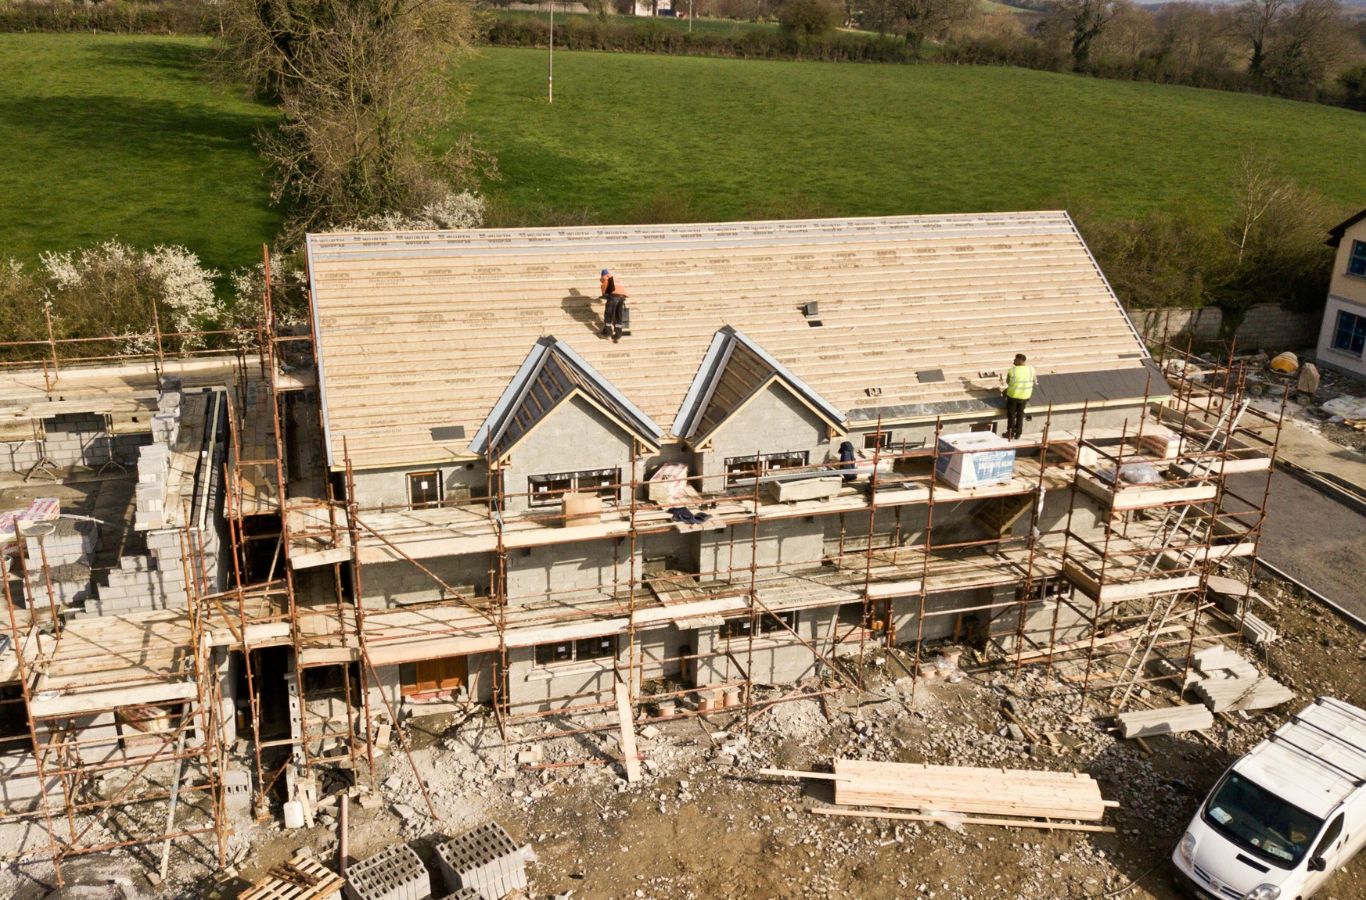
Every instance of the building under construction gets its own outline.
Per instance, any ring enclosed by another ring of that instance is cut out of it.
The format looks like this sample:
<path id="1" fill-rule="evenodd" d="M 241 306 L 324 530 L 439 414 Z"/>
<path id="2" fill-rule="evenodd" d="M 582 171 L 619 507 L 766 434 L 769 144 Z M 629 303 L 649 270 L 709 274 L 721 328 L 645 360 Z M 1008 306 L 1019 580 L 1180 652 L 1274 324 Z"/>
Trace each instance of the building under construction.
<path id="1" fill-rule="evenodd" d="M 1124 705 L 1136 685 L 1183 670 L 1194 648 L 1259 627 L 1249 597 L 1223 571 L 1255 555 L 1280 420 L 1249 405 L 1240 369 L 1145 347 L 1065 212 L 701 225 L 316 235 L 308 238 L 308 328 L 278 326 L 268 296 L 259 332 L 195 336 L 251 349 L 176 353 L 187 335 L 150 335 L 157 351 L 129 358 L 114 339 L 11 344 L 0 377 L 0 541 L 4 545 L 3 815 L 35 824 L 25 856 L 54 860 L 138 845 L 152 865 L 173 846 L 220 859 L 234 817 L 272 816 L 284 800 L 309 808 L 326 776 L 370 785 L 406 721 L 460 701 L 485 705 L 500 726 L 553 715 L 567 729 L 600 727 L 623 707 L 635 722 L 721 708 L 742 717 L 759 705 L 858 683 L 863 655 L 884 649 L 916 679 L 923 649 L 944 641 L 975 647 L 987 666 L 1053 665 L 1065 683 Z M 1020 351 L 1039 371 L 1023 439 L 1003 438 L 1002 373 Z M 629 331 L 618 343 L 604 337 L 595 279 L 606 266 L 630 295 Z"/>

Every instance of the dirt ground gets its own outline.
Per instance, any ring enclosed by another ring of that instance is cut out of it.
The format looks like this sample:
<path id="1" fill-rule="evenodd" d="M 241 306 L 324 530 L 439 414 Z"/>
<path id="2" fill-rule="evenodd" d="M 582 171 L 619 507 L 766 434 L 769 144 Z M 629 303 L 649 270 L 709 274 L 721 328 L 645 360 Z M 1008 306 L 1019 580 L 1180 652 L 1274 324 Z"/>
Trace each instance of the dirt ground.
<path id="1" fill-rule="evenodd" d="M 619 753 L 614 721 L 556 720 L 521 726 L 506 744 L 482 709 L 410 722 L 412 764 L 398 746 L 383 756 L 375 803 L 350 806 L 350 856 L 359 860 L 399 840 L 410 842 L 434 871 L 434 844 L 492 818 L 530 847 L 530 896 L 540 898 L 934 897 L 957 900 L 1000 898 L 1175 898 L 1168 858 L 1200 800 L 1229 763 L 1318 693 L 1366 706 L 1366 636 L 1280 582 L 1260 581 L 1257 589 L 1277 607 L 1264 616 L 1283 636 L 1268 652 L 1241 651 L 1297 692 L 1296 700 L 1274 711 L 1218 719 L 1209 733 L 1149 738 L 1152 754 L 1110 732 L 1102 697 L 1082 702 L 1073 687 L 1039 666 L 1014 676 L 971 671 L 960 682 L 911 681 L 881 655 L 867 661 L 865 690 L 801 696 L 752 715 L 721 713 L 637 727 L 646 777 L 628 787 L 612 757 Z M 1095 776 L 1105 797 L 1121 804 L 1106 814 L 1107 834 L 829 817 L 809 811 L 830 799 L 824 783 L 760 777 L 759 768 L 820 769 L 837 757 L 1078 771 Z M 169 883 L 153 889 L 130 853 L 82 860 L 66 869 L 70 887 L 58 895 L 31 869 L 0 869 L 0 897 L 229 898 L 303 846 L 334 867 L 337 853 L 337 782 L 329 782 L 313 828 L 286 831 L 275 822 L 238 826 L 230 844 L 231 867 L 215 873 L 207 845 L 174 852 Z M 1342 900 L 1366 896 L 1366 857 L 1339 873 L 1320 896 Z M 1012 739 L 999 710 L 1006 699 L 1039 741 Z M 1155 683 L 1142 704 L 1174 703 L 1174 691 Z M 549 741 L 531 741 L 541 733 L 589 725 L 601 727 Z"/>
<path id="2" fill-rule="evenodd" d="M 390 755 L 381 809 L 352 809 L 351 854 L 360 859 L 401 837 L 430 859 L 432 844 L 490 817 L 532 848 L 531 895 L 584 898 L 827 897 L 1049 898 L 1064 897 L 1170 898 L 1174 896 L 1167 858 L 1197 805 L 1225 767 L 1314 695 L 1325 693 L 1366 706 L 1366 636 L 1279 583 L 1261 582 L 1257 588 L 1279 608 L 1266 616 L 1284 635 L 1266 655 L 1242 651 L 1297 692 L 1297 700 L 1277 710 L 1220 720 L 1208 734 L 1150 738 L 1151 755 L 1112 734 L 1099 702 L 1082 702 L 1068 686 L 1040 668 L 1015 677 L 970 672 L 960 683 L 922 682 L 913 689 L 892 665 L 871 665 L 865 695 L 853 691 L 780 703 L 751 718 L 724 714 L 659 723 L 640 729 L 646 778 L 628 787 L 609 757 L 618 751 L 614 727 L 540 743 L 503 746 L 486 716 L 417 720 L 414 759 L 443 822 L 432 821 L 404 754 Z M 818 816 L 808 810 L 829 798 L 821 784 L 760 777 L 762 767 L 812 769 L 827 766 L 835 755 L 870 759 L 1074 770 L 1091 774 L 1120 806 L 1106 816 L 1115 834 L 1015 829 L 952 823 L 908 823 Z M 334 826 L 321 824 L 310 832 L 261 832 L 234 882 L 185 884 L 182 896 L 234 896 L 230 890 L 301 845 L 312 844 L 323 859 L 335 860 Z M 1358 860 L 1336 876 L 1322 896 L 1343 900 L 1366 896 L 1366 861 Z M 1008 698 L 1030 729 L 1055 739 L 1034 744 L 1005 736 L 999 707 Z M 520 736 L 585 723 L 581 720 L 521 727 Z M 1155 685 L 1145 703 L 1172 703 L 1173 692 Z"/>

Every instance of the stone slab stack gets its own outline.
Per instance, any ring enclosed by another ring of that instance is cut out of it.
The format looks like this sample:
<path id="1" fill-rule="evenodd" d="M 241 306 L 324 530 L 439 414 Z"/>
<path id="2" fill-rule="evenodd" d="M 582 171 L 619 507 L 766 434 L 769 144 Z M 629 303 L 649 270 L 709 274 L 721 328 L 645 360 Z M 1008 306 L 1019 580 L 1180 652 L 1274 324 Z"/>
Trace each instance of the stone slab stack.
<path id="1" fill-rule="evenodd" d="M 509 893 L 526 890 L 525 858 L 522 849 L 498 823 L 489 822 L 437 846 L 436 851 L 443 880 L 448 890 L 468 889 L 484 900 L 499 900 Z"/>

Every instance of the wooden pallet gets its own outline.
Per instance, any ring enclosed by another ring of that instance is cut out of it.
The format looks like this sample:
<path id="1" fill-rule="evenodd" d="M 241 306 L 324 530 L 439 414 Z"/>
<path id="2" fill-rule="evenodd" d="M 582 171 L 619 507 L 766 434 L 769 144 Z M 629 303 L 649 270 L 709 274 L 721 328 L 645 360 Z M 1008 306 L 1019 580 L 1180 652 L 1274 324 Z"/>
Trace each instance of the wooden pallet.
<path id="1" fill-rule="evenodd" d="M 345 883 L 344 879 L 311 856 L 297 853 L 287 861 L 270 869 L 250 887 L 238 895 L 239 900 L 329 900 L 339 896 Z"/>

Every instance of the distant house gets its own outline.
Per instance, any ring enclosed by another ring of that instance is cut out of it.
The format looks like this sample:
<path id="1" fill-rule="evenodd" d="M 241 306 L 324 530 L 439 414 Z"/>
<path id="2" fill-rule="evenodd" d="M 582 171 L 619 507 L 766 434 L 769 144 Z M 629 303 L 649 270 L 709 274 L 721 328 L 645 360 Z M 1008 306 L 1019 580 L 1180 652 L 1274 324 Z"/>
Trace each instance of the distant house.
<path id="1" fill-rule="evenodd" d="M 1330 230 L 1329 245 L 1337 249 L 1318 346 L 1318 358 L 1321 363 L 1357 376 L 1366 377 L 1366 208 Z"/>

